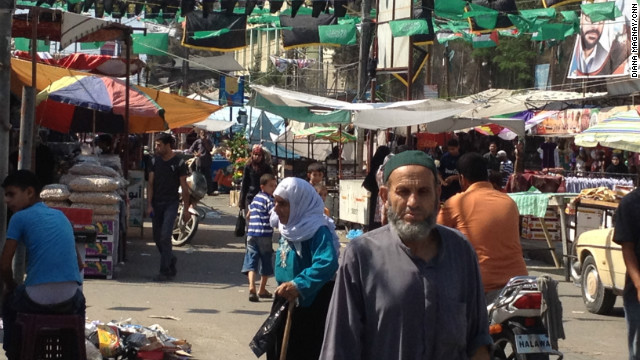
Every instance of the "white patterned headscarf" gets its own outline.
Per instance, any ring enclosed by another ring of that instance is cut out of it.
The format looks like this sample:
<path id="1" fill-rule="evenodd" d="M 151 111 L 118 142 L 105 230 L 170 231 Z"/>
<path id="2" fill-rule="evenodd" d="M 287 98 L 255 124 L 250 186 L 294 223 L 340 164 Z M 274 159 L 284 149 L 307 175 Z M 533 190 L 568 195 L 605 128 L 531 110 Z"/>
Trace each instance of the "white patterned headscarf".
<path id="1" fill-rule="evenodd" d="M 321 226 L 327 226 L 332 234 L 336 250 L 339 249 L 339 240 L 335 230 L 335 225 L 332 219 L 324 214 L 324 202 L 312 185 L 303 179 L 292 177 L 281 180 L 274 192 L 274 196 L 281 197 L 289 202 L 290 210 L 289 218 L 287 224 L 280 223 L 276 212 L 272 212 L 271 221 L 271 226 L 277 226 L 283 237 L 296 245 L 302 242 L 311 239 Z"/>

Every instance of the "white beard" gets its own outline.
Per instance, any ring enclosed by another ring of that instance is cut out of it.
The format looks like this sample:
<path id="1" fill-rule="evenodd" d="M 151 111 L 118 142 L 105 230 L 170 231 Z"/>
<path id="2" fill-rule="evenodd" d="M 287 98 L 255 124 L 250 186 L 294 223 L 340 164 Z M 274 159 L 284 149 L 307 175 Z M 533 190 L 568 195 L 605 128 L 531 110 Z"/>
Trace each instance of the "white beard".
<path id="1" fill-rule="evenodd" d="M 426 240 L 431 232 L 436 226 L 436 212 L 421 222 L 413 224 L 406 223 L 402 218 L 401 219 L 389 204 L 388 207 L 387 214 L 390 226 L 393 227 L 403 241 L 408 242 L 417 242 Z"/>

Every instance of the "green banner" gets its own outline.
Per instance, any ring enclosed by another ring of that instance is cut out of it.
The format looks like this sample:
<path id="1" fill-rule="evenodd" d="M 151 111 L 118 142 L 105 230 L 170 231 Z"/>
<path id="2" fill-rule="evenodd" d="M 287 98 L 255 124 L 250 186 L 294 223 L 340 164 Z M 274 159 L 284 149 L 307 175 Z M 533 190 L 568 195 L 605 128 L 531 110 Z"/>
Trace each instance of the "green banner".
<path id="1" fill-rule="evenodd" d="M 167 55 L 168 49 L 168 33 L 147 33 L 147 35 L 139 34 L 132 34 L 133 44 L 133 53 L 136 54 L 159 55 L 160 56 Z"/>
<path id="2" fill-rule="evenodd" d="M 31 47 L 31 40 L 26 38 L 14 38 L 14 42 L 16 50 L 26 51 L 30 51 Z M 37 40 L 37 44 L 36 49 L 37 52 L 50 52 L 50 44 L 48 44 L 43 40 Z"/>
<path id="3" fill-rule="evenodd" d="M 621 16 L 622 14 L 616 5 L 616 2 L 611 1 L 611 2 L 598 3 L 582 4 L 580 6 L 583 13 L 589 17 L 592 23 L 594 23 L 606 20 L 613 20 L 616 18 Z"/>
<path id="4" fill-rule="evenodd" d="M 536 35 L 532 37 L 532 40 L 538 41 L 551 40 L 562 40 L 576 33 L 576 29 L 573 24 L 567 23 L 551 23 L 541 25 Z"/>
<path id="5" fill-rule="evenodd" d="M 222 28 L 224 29 L 209 31 L 198 31 L 194 32 L 194 35 L 189 37 L 195 40 L 206 39 L 217 37 L 230 32 L 230 29 L 226 28 Z"/>
<path id="6" fill-rule="evenodd" d="M 520 10 L 519 12 L 521 16 L 527 19 L 534 20 L 539 17 L 543 17 L 554 18 L 556 15 L 556 9 L 554 8 L 539 8 L 537 9 Z"/>
<path id="7" fill-rule="evenodd" d="M 80 43 L 80 46 L 81 50 L 90 50 L 99 49 L 106 43 L 104 42 L 90 42 L 84 43 Z"/>
<path id="8" fill-rule="evenodd" d="M 476 24 L 481 27 L 485 29 L 491 29 L 495 28 L 498 18 L 499 12 L 493 9 L 489 8 L 476 4 L 470 3 L 469 6 L 471 10 L 465 13 L 464 16 L 466 18 L 470 17 L 474 19 Z"/>
<path id="9" fill-rule="evenodd" d="M 435 14 L 440 17 L 451 19 L 462 19 L 467 2 L 460 0 L 435 0 Z"/>
<path id="10" fill-rule="evenodd" d="M 355 24 L 347 24 L 345 25 L 322 25 L 318 26 L 320 42 L 324 44 L 351 45 L 357 44 L 357 30 Z"/>
<path id="11" fill-rule="evenodd" d="M 341 110 L 334 111 L 324 114 L 316 114 L 310 111 L 309 107 L 294 107 L 283 105 L 275 105 L 263 97 L 258 94 L 256 94 L 254 106 L 258 108 L 280 116 L 285 118 L 302 122 L 321 124 L 348 124 L 351 120 L 351 111 Z"/>
<path id="12" fill-rule="evenodd" d="M 424 19 L 416 19 L 414 20 L 398 20 L 389 22 L 390 27 L 393 37 L 401 37 L 417 35 L 429 34 L 428 22 Z"/>

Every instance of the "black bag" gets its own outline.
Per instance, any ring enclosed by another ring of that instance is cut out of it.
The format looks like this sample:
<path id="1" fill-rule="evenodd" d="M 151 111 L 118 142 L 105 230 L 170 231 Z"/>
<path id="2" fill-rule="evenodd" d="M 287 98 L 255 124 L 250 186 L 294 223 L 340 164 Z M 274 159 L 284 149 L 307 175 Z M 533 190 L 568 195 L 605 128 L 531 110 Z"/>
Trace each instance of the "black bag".
<path id="1" fill-rule="evenodd" d="M 237 219 L 235 228 L 234 233 L 236 237 L 241 237 L 245 235 L 246 220 L 245 218 L 242 210 L 240 210 Z"/>
<path id="2" fill-rule="evenodd" d="M 288 311 L 288 302 L 283 297 L 276 297 L 272 305 L 271 311 L 269 316 L 258 330 L 249 345 L 254 353 L 258 358 L 268 351 L 277 344 L 277 338 L 282 336 L 286 322 Z M 279 349 L 275 352 L 279 354 L 280 350 Z"/>

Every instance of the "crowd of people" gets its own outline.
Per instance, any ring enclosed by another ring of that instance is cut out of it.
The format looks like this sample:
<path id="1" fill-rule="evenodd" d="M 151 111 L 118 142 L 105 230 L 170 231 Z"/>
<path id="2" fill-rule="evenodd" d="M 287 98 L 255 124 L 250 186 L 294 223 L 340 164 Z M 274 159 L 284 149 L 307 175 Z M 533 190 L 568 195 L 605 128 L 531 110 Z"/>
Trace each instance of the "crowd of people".
<path id="1" fill-rule="evenodd" d="M 520 241 L 518 209 L 514 201 L 502 191 L 507 178 L 517 168 L 522 146 L 514 146 L 515 165 L 497 143 L 491 141 L 485 154 L 471 151 L 461 154 L 459 140 L 451 138 L 439 160 L 420 150 L 399 149 L 394 152 L 384 145 L 376 151 L 363 186 L 370 190 L 370 228 L 342 249 L 334 224 L 325 205 L 327 189 L 324 185 L 326 170 L 322 163 L 311 163 L 307 169 L 307 179 L 292 177 L 277 179 L 268 152 L 260 144 L 250 147 L 251 158 L 244 169 L 239 204 L 248 222 L 245 256 L 241 271 L 248 276 L 249 301 L 283 299 L 294 305 L 286 359 L 490 359 L 491 348 L 486 307 L 513 276 L 528 275 Z M 2 184 L 9 207 L 15 213 L 9 224 L 8 239 L 0 259 L 0 269 L 10 296 L 6 297 L 3 316 L 5 320 L 4 345 L 10 359 L 16 358 L 16 349 L 12 347 L 12 321 L 18 311 L 39 311 L 43 307 L 64 313 L 84 314 L 84 298 L 79 290 L 82 280 L 78 275 L 83 263 L 76 258 L 70 226 L 62 214 L 40 204 L 38 197 L 40 186 L 34 173 L 23 171 L 6 178 Z M 170 281 L 177 275 L 177 263 L 171 247 L 171 231 L 180 201 L 188 208 L 187 163 L 172 150 L 173 137 L 163 133 L 155 139 L 155 154 L 150 163 L 147 196 L 154 241 L 160 254 L 160 266 L 155 281 Z M 631 216 L 617 225 L 616 241 L 622 244 L 634 284 L 639 280 Z M 16 287 L 11 271 L 11 261 L 19 242 L 26 243 L 28 255 L 47 253 L 40 262 L 30 262 L 24 287 Z M 626 170 L 620 154 L 596 151 L 596 165 L 604 171 L 619 172 Z M 64 247 L 51 252 L 46 243 L 38 240 L 54 221 L 65 228 L 57 232 Z M 191 147 L 197 158 L 212 151 L 205 132 Z M 280 329 L 275 344 L 267 353 L 268 360 L 280 358 L 284 329 Z M 63 270 L 59 274 L 43 273 L 40 268 L 53 264 Z M 629 291 L 624 303 L 637 308 L 637 296 Z M 541 153 L 555 153 L 555 143 L 546 140 Z M 270 277 L 275 277 L 276 287 L 272 294 L 267 288 Z M 206 167 L 209 160 L 205 155 L 195 166 Z M 277 249 L 273 249 L 274 229 L 278 229 Z M 636 206 L 624 201 L 620 209 Z"/>

